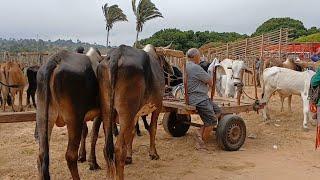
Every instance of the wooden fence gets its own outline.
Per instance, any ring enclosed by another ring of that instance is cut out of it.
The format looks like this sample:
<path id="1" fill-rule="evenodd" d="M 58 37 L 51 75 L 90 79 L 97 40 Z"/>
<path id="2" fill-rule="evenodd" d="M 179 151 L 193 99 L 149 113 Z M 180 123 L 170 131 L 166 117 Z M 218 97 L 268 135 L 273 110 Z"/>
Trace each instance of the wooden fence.
<path id="1" fill-rule="evenodd" d="M 49 55 L 49 53 L 37 52 L 21 52 L 17 53 L 7 52 L 2 52 L 0 56 L 0 63 L 6 62 L 9 61 L 15 61 L 26 66 L 39 65 L 43 64 L 45 60 Z"/>
<path id="2" fill-rule="evenodd" d="M 210 61 L 211 61 L 215 58 L 222 60 L 227 58 L 235 60 L 241 60 L 245 61 L 246 65 L 252 69 L 256 58 L 259 58 L 263 60 L 269 58 L 277 59 L 280 61 L 284 61 L 287 56 L 287 52 L 289 36 L 289 29 L 285 28 L 258 36 L 249 38 L 239 41 L 231 43 L 224 44 L 216 47 L 212 47 L 204 45 L 203 48 L 200 49 L 205 57 Z M 253 85 L 252 75 L 246 74 L 244 80 L 245 78 L 245 85 Z"/>

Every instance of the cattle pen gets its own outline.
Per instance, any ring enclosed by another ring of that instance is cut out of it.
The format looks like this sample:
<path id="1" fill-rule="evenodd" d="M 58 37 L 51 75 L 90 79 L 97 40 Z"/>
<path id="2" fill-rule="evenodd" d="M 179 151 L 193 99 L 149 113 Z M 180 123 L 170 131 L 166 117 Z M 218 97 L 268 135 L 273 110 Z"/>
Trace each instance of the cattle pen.
<path id="1" fill-rule="evenodd" d="M 225 44 L 218 47 L 210 47 L 200 48 L 204 56 L 206 56 L 209 61 L 215 58 L 224 58 L 243 59 L 250 68 L 255 69 L 254 58 L 259 57 L 278 58 L 281 62 L 286 55 L 286 48 L 288 43 L 289 31 L 288 29 L 280 29 L 280 30 L 259 36 L 232 43 Z M 255 95 L 252 102 L 241 100 L 240 102 L 241 92 L 237 99 L 223 98 L 215 96 L 215 92 L 214 85 L 211 93 L 211 98 L 221 107 L 223 116 L 221 120 L 220 126 L 216 127 L 217 134 L 221 147 L 226 150 L 238 150 L 244 142 L 246 135 L 245 124 L 241 117 L 234 115 L 243 112 L 257 111 L 264 106 L 260 103 L 257 97 L 257 90 L 255 81 L 250 81 L 248 75 L 245 79 L 245 85 L 253 85 L 255 88 Z M 187 81 L 186 66 L 186 59 L 184 54 L 182 51 L 172 50 L 165 50 L 162 48 L 157 48 L 158 52 L 163 54 L 169 61 L 173 65 L 178 66 L 181 70 L 182 68 L 184 88 L 183 90 L 184 98 L 169 98 L 165 97 L 163 101 L 163 108 L 162 112 L 165 113 L 163 120 L 163 125 L 166 132 L 173 136 L 177 137 L 185 135 L 190 127 L 191 126 L 199 127 L 203 125 L 191 122 L 191 114 L 197 114 L 196 107 L 188 105 Z M 35 121 L 36 115 L 36 111 L 32 111 L 28 112 L 8 112 L 0 114 L 0 123 L 10 123 Z M 4 53 L 2 58 L 11 60 L 16 59 L 13 57 L 20 57 L 21 62 L 26 57 L 31 56 L 35 58 L 33 60 L 28 62 L 28 65 L 38 64 L 42 64 L 44 59 L 49 54 L 45 53 L 24 53 L 12 54 Z M 253 80 L 255 77 L 255 70 L 253 73 Z"/>

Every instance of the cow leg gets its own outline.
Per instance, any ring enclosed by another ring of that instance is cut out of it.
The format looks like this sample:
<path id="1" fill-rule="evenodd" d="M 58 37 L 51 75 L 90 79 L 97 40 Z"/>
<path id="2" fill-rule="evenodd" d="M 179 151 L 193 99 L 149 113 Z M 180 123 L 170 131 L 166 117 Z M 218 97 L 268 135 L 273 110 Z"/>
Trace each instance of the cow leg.
<path id="1" fill-rule="evenodd" d="M 116 167 L 116 175 L 118 180 L 123 180 L 124 178 L 124 168 L 127 156 L 127 147 L 129 147 L 133 140 L 133 139 L 135 132 L 135 126 L 136 122 L 134 118 L 134 116 L 132 112 L 128 113 L 123 113 L 119 112 L 120 133 L 119 134 L 116 141 L 115 150 L 115 155 L 116 159 L 115 163 Z M 125 108 L 123 109 L 128 109 L 129 111 L 129 108 Z"/>
<path id="2" fill-rule="evenodd" d="M 3 96 L 3 100 L 2 109 L 5 113 L 5 108 L 7 101 L 7 97 Z"/>
<path id="3" fill-rule="evenodd" d="M 281 112 L 285 111 L 284 110 L 284 103 L 285 97 L 281 94 L 279 92 L 279 95 L 281 103 Z"/>
<path id="4" fill-rule="evenodd" d="M 98 137 L 100 126 L 102 121 L 100 117 L 97 117 L 93 122 L 91 138 L 91 148 L 88 163 L 89 161 L 90 170 L 97 170 L 102 168 L 97 164 L 95 149 L 96 147 L 96 144 Z"/>
<path id="5" fill-rule="evenodd" d="M 263 109 L 263 119 L 266 121 L 270 119 L 271 119 L 268 111 L 268 102 L 271 97 L 273 93 L 273 90 L 268 88 L 266 88 L 264 94 L 263 93 L 263 98 L 262 102 L 265 103 L 266 103 L 264 108 Z"/>
<path id="6" fill-rule="evenodd" d="M 12 104 L 11 104 L 13 112 L 17 112 L 16 111 L 14 107 L 15 98 L 15 94 L 13 93 L 11 94 Z"/>
<path id="7" fill-rule="evenodd" d="M 132 164 L 132 149 L 133 141 L 135 134 L 134 130 L 130 135 L 128 132 L 129 137 L 128 135 L 128 139 L 127 152 L 125 163 L 126 165 L 128 164 Z M 139 118 L 138 116 L 137 121 Z M 138 125 L 138 122 L 137 123 Z"/>
<path id="8" fill-rule="evenodd" d="M 2 107 L 3 101 L 2 94 L 1 90 L 2 88 L 0 86 L 0 102 Z"/>
<path id="9" fill-rule="evenodd" d="M 155 139 L 157 127 L 157 123 L 158 117 L 160 113 L 160 112 L 156 110 L 156 111 L 153 112 L 151 117 L 150 130 L 149 132 L 150 136 L 150 146 L 149 155 L 152 161 L 153 160 L 157 160 L 159 159 L 159 155 L 157 153 L 155 145 Z"/>
<path id="10" fill-rule="evenodd" d="M 148 116 L 142 116 L 142 118 L 144 125 L 145 129 L 149 132 L 150 131 L 150 127 L 148 123 L 146 117 Z"/>
<path id="11" fill-rule="evenodd" d="M 35 95 L 36 92 L 34 90 L 31 94 L 32 101 L 34 108 L 37 108 L 36 104 Z"/>
<path id="12" fill-rule="evenodd" d="M 67 150 L 65 155 L 66 161 L 67 159 L 67 164 L 72 176 L 72 179 L 76 180 L 80 180 L 77 164 L 78 156 L 78 152 L 79 146 L 81 139 L 82 131 L 84 123 L 79 123 L 79 121 L 77 120 L 84 119 L 84 117 L 82 116 L 77 116 L 80 118 L 68 118 L 67 122 L 69 122 L 69 124 L 67 124 L 68 134 L 68 145 Z"/>
<path id="13" fill-rule="evenodd" d="M 86 139 L 88 132 L 88 127 L 85 121 L 83 124 L 83 129 L 81 139 L 80 148 L 79 152 L 78 161 L 82 163 L 86 161 Z"/>
<path id="14" fill-rule="evenodd" d="M 307 125 L 309 117 L 309 101 L 307 96 L 303 94 L 301 94 L 302 99 L 303 103 L 303 115 L 304 113 L 303 128 L 306 130 L 308 130 L 308 126 Z"/>
<path id="15" fill-rule="evenodd" d="M 119 105 L 121 107 L 127 111 L 118 112 L 118 115 L 120 127 L 120 131 L 115 144 L 115 157 L 116 175 L 118 180 L 123 180 L 124 178 L 124 168 L 127 157 L 127 152 L 129 152 L 128 157 L 132 159 L 132 144 L 135 133 L 135 126 L 138 120 L 139 116 L 136 117 L 137 110 L 127 107 Z"/>
<path id="16" fill-rule="evenodd" d="M 31 107 L 30 103 L 31 93 L 29 87 L 27 90 L 26 106 L 27 108 Z"/>
<path id="17" fill-rule="evenodd" d="M 292 95 L 289 95 L 288 100 L 288 106 L 289 112 L 292 112 L 291 101 L 292 103 Z"/>
<path id="18" fill-rule="evenodd" d="M 142 136 L 139 125 L 139 122 L 137 122 L 135 126 L 135 129 L 138 136 Z"/>
<path id="19" fill-rule="evenodd" d="M 23 90 L 20 90 L 18 91 L 19 95 L 19 111 L 22 112 L 23 110 L 22 102 L 23 96 Z"/>

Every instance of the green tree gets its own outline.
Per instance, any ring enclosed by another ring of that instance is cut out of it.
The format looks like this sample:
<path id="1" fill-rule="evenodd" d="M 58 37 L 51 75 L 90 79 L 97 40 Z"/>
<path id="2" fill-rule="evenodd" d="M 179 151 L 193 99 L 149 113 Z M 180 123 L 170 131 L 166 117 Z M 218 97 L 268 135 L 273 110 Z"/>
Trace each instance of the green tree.
<path id="1" fill-rule="evenodd" d="M 189 49 L 194 47 L 198 48 L 205 44 L 209 43 L 218 44 L 236 41 L 236 40 L 243 39 L 247 37 L 247 35 L 243 35 L 236 33 L 233 32 L 229 33 L 223 33 L 204 31 L 205 32 L 183 31 L 176 29 L 165 29 L 157 32 L 150 37 L 146 39 L 139 41 L 139 43 L 144 45 L 148 44 L 152 44 L 156 46 L 166 46 L 172 42 L 173 43 L 172 47 L 175 49 L 180 50 L 185 52 Z"/>
<path id="2" fill-rule="evenodd" d="M 294 40 L 296 42 L 320 42 L 320 33 L 314 33 L 316 34 L 312 34 L 307 36 L 303 36 L 299 38 Z"/>
<path id="3" fill-rule="evenodd" d="M 319 33 L 320 31 L 320 29 L 317 29 L 317 27 L 312 27 L 309 29 L 308 30 L 307 34 L 309 35 Z"/>
<path id="4" fill-rule="evenodd" d="M 294 38 L 298 38 L 299 37 L 307 34 L 307 30 L 301 21 L 297 20 L 287 17 L 283 18 L 272 18 L 268 20 L 258 27 L 253 35 L 253 36 L 260 35 L 264 33 L 266 33 L 277 30 L 281 28 L 290 28 L 292 33 L 292 37 Z"/>
<path id="5" fill-rule="evenodd" d="M 109 44 L 109 33 L 113 26 L 116 22 L 124 21 L 128 21 L 127 18 L 127 16 L 123 13 L 122 9 L 119 8 L 118 5 L 113 5 L 109 7 L 108 6 L 107 2 L 103 7 L 102 5 L 102 10 L 105 18 L 107 34 L 107 41 L 106 45 L 108 48 Z"/>
<path id="6" fill-rule="evenodd" d="M 132 6 L 134 14 L 136 17 L 136 29 L 137 33 L 136 35 L 135 48 L 138 45 L 139 33 L 142 32 L 144 23 L 148 21 L 149 20 L 159 17 L 163 17 L 160 11 L 156 8 L 155 4 L 150 1 L 152 0 L 140 0 L 138 3 L 138 5 L 136 5 L 136 0 L 132 0 Z"/>

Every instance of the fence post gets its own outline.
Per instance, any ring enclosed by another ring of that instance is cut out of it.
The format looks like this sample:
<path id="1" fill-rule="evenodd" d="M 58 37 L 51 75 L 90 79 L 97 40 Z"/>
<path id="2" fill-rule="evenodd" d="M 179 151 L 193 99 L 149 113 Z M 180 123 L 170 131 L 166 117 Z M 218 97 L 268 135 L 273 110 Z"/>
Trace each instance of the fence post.
<path id="1" fill-rule="evenodd" d="M 229 43 L 227 43 L 227 57 L 229 60 Z"/>
<path id="2" fill-rule="evenodd" d="M 281 61 L 282 60 L 281 55 L 282 51 L 281 53 L 282 47 L 281 48 L 282 42 L 282 28 L 280 29 L 279 38 L 279 60 Z"/>

